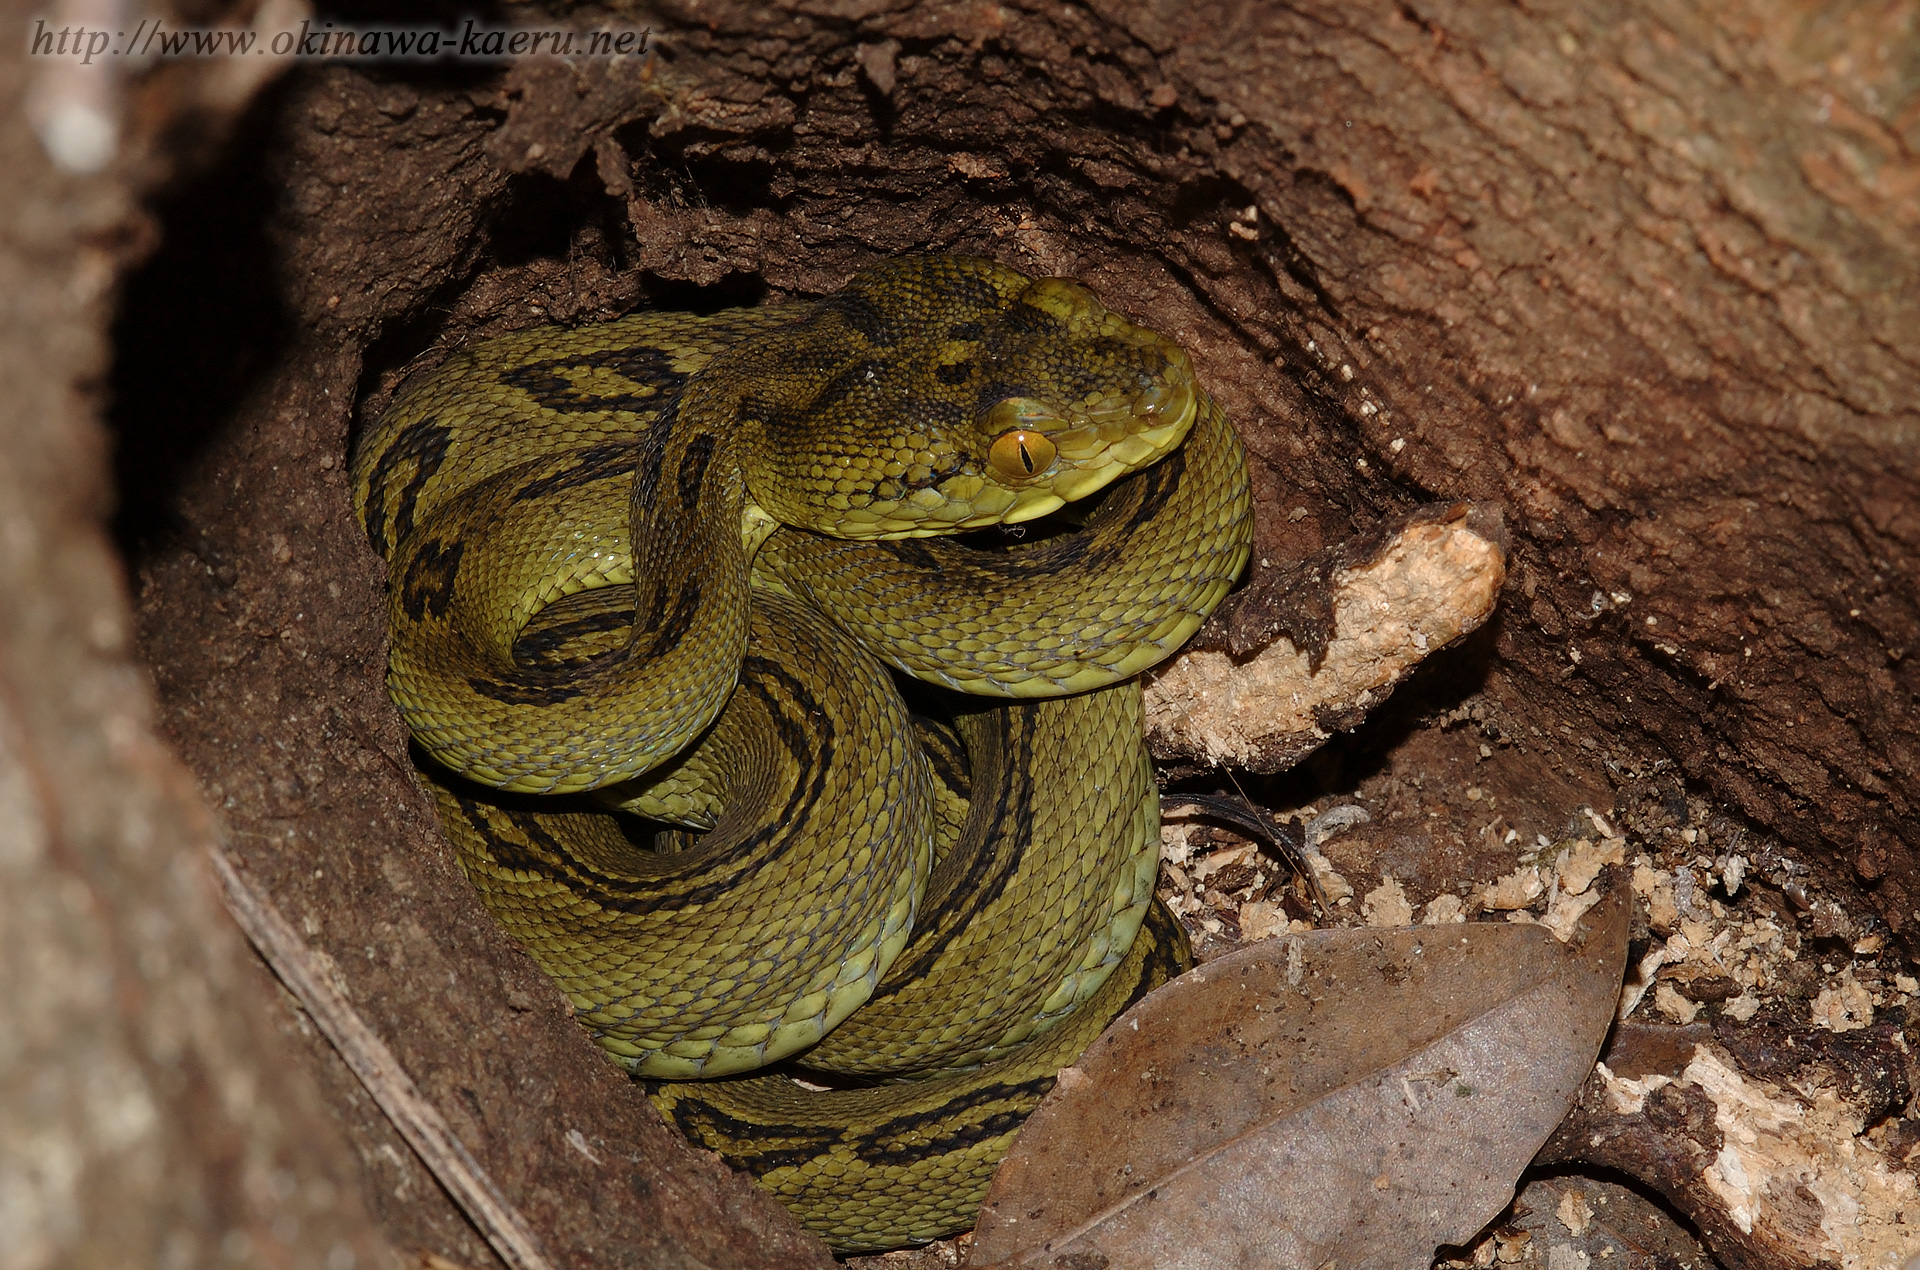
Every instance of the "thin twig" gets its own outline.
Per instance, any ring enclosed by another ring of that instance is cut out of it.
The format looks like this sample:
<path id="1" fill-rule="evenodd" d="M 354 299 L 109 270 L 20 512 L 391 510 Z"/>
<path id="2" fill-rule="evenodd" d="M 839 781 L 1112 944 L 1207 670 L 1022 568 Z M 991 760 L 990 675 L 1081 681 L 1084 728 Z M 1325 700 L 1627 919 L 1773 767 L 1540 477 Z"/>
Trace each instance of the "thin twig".
<path id="1" fill-rule="evenodd" d="M 1191 808 L 1206 816 L 1211 816 L 1269 845 L 1305 884 L 1311 898 L 1326 919 L 1331 921 L 1334 915 L 1307 850 L 1242 793 L 1237 798 L 1219 795 L 1162 792 L 1161 797 L 1162 814 L 1173 814 L 1184 808 Z"/>
<path id="2" fill-rule="evenodd" d="M 300 1002 L 403 1137 L 511 1270 L 553 1270 L 530 1226 L 454 1134 L 436 1108 L 423 1097 L 390 1050 L 335 987 L 320 972 L 309 949 L 271 902 L 248 886 L 224 851 L 210 846 L 208 853 L 230 912 L 276 975 Z"/>

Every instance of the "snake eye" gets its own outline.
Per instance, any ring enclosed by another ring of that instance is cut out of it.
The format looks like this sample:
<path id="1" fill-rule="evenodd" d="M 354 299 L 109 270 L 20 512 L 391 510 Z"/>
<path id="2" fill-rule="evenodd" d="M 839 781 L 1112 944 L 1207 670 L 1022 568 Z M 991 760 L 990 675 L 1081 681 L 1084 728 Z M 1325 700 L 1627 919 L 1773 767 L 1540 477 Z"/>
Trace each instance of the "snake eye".
<path id="1" fill-rule="evenodd" d="M 1014 480 L 1026 480 L 1043 471 L 1053 463 L 1057 452 L 1055 444 L 1042 433 L 1022 429 L 1008 432 L 995 439 L 990 448 L 988 457 L 991 464 L 1002 476 Z"/>

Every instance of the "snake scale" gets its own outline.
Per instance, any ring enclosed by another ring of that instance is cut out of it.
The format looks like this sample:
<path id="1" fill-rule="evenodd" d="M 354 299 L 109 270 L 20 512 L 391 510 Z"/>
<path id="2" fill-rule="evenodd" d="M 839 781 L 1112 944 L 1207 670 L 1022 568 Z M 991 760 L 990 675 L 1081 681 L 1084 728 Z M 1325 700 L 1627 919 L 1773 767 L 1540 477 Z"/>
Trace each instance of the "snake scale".
<path id="1" fill-rule="evenodd" d="M 965 257 L 926 256 L 877 264 L 822 300 L 705 315 L 647 313 L 584 329 L 536 328 L 481 342 L 407 385 L 354 448 L 356 512 L 389 569 L 390 691 L 410 730 L 450 841 L 488 908 L 571 998 L 581 1022 L 687 1136 L 750 1172 L 836 1249 L 883 1249 L 964 1229 L 1020 1122 L 1091 1039 L 1134 998 L 1188 964 L 1183 935 L 1151 897 L 1158 852 L 1158 797 L 1144 745 L 1137 673 L 1177 648 L 1226 593 L 1251 546 L 1245 454 L 1178 345 L 1107 310 L 1084 286 Z"/>

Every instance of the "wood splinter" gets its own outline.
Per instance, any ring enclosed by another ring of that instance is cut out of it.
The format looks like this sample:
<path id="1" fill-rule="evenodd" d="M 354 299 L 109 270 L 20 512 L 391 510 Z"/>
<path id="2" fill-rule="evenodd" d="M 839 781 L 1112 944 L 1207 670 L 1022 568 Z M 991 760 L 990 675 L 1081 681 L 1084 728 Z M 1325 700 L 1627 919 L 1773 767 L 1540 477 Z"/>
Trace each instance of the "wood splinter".
<path id="1" fill-rule="evenodd" d="M 1283 771 L 1340 731 L 1354 726 L 1426 657 L 1480 627 L 1493 612 L 1506 576 L 1507 536 L 1497 509 L 1484 504 L 1460 503 L 1420 507 L 1366 537 L 1248 588 L 1230 620 L 1202 633 L 1194 647 L 1144 677 L 1149 746 L 1157 759 L 1177 765 L 1232 766 L 1260 773 Z"/>

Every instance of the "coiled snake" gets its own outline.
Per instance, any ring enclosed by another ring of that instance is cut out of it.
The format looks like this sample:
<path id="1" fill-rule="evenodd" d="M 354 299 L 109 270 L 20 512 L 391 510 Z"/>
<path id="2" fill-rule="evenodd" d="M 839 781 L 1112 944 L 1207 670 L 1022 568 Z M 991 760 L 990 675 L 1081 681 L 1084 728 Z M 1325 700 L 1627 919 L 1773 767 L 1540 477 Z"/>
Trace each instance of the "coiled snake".
<path id="1" fill-rule="evenodd" d="M 876 265 L 821 301 L 705 316 L 649 314 L 584 329 L 536 328 L 475 345 L 404 391 L 355 448 L 356 509 L 389 568 L 390 690 L 416 740 L 448 834 L 488 907 L 573 1000 L 580 1019 L 689 1137 L 748 1169 L 836 1248 L 882 1249 L 963 1229 L 1018 1124 L 1100 1029 L 1142 991 L 1185 966 L 1184 938 L 1152 900 L 1159 822 L 1135 676 L 1191 635 L 1241 570 L 1251 538 L 1243 451 L 1177 345 L 1108 311 L 1082 286 L 964 257 L 920 257 Z M 1067 504 L 1084 522 L 984 544 L 951 534 L 1039 520 Z M 741 1075 L 792 1058 L 805 1075 Z"/>

